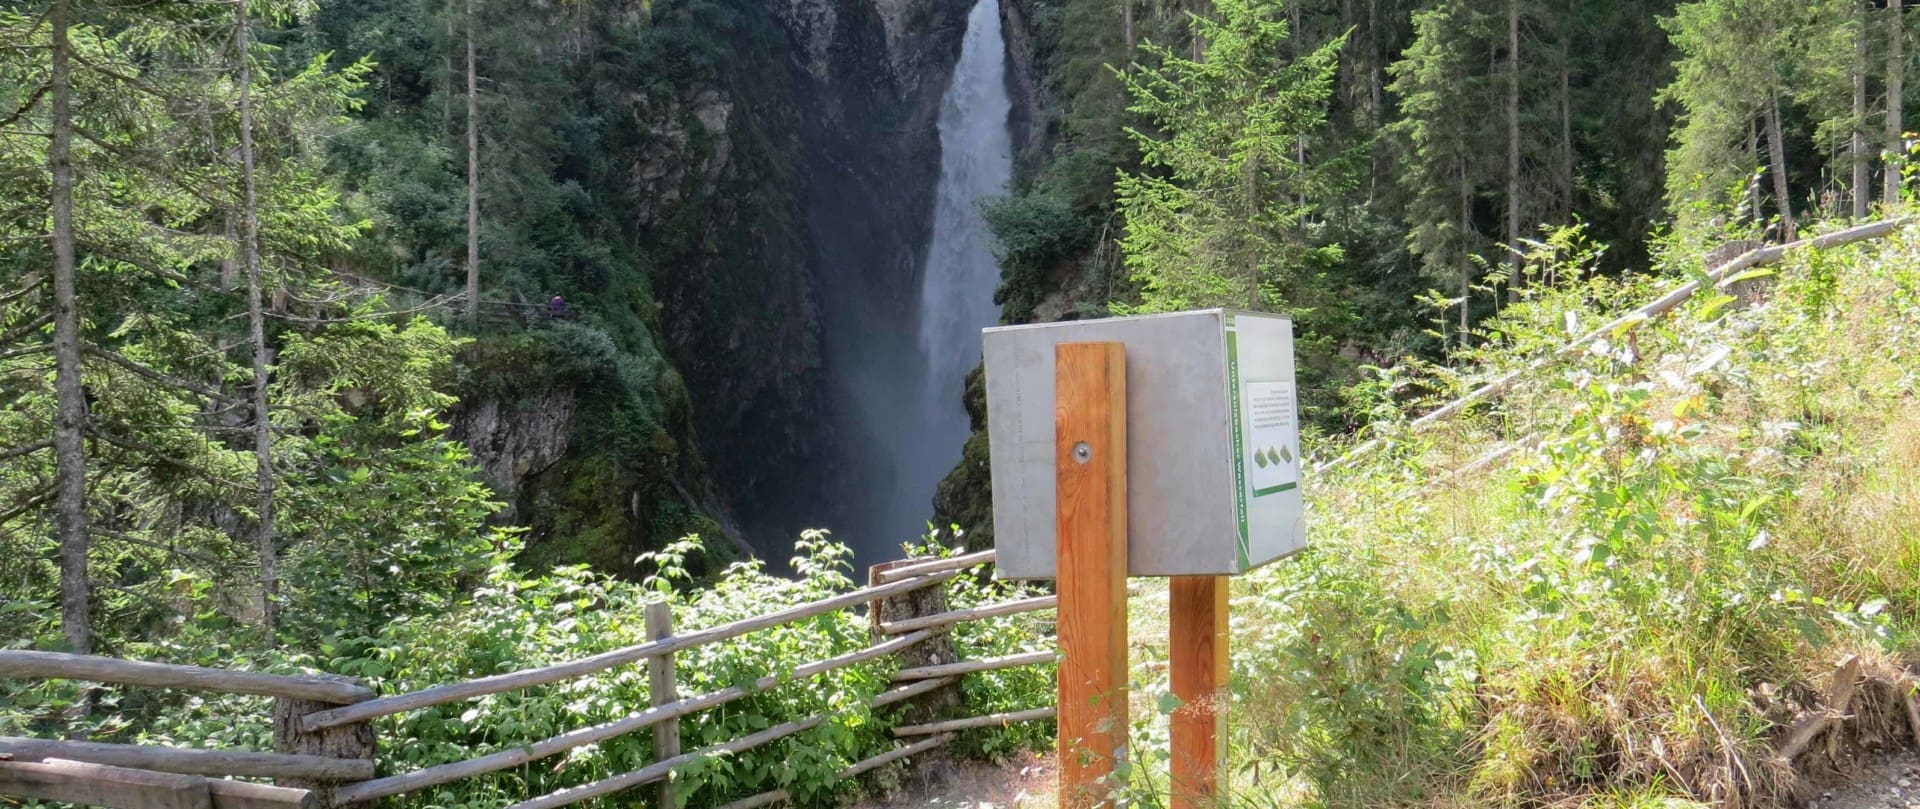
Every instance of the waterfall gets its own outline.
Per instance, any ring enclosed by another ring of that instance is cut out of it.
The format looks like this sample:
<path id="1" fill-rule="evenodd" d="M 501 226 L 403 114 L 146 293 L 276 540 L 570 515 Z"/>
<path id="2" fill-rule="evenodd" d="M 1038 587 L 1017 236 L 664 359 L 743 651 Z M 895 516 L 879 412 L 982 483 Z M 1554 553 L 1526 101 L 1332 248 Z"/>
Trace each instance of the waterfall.
<path id="1" fill-rule="evenodd" d="M 980 361 L 980 328 L 998 324 L 999 308 L 992 300 L 1000 279 L 992 236 L 979 210 L 980 200 L 1005 193 L 1011 175 L 1012 157 L 1004 43 L 999 0 L 976 0 L 969 15 L 959 58 L 942 103 L 938 123 L 941 158 L 932 233 L 924 265 L 919 312 L 918 348 L 924 374 L 918 403 L 908 411 L 918 425 L 890 438 L 896 476 L 887 524 L 900 540 L 922 529 L 931 512 L 930 502 L 939 481 L 956 464 L 971 427 L 962 402 L 965 377 Z"/>

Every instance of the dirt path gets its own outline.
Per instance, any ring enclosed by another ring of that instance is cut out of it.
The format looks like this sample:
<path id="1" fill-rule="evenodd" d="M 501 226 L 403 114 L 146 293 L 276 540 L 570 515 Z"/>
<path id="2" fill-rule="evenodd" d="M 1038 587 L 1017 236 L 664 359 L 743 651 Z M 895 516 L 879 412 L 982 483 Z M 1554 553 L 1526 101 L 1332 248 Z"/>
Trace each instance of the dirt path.
<path id="1" fill-rule="evenodd" d="M 1017 809 L 1052 809 L 1055 805 L 1055 769 L 1052 757 L 1029 753 L 1002 764 L 972 761 L 930 760 L 913 768 L 903 776 L 902 789 L 887 798 L 860 803 L 855 809 Z"/>
<path id="2" fill-rule="evenodd" d="M 1811 809 L 1920 809 L 1920 756 L 1910 751 L 1897 754 L 1876 756 L 1849 784 L 1824 791 L 1810 803 Z"/>

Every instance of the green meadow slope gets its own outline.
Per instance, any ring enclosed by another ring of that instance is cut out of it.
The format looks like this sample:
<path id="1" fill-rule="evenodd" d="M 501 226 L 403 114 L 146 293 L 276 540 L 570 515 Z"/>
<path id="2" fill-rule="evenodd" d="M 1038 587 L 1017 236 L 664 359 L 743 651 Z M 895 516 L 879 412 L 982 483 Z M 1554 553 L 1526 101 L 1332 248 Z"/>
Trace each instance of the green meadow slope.
<path id="1" fill-rule="evenodd" d="M 1920 335 L 1920 228 L 1909 225 L 1891 237 L 1842 248 L 1800 252 L 1744 276 L 1734 294 L 1710 288 L 1671 313 L 1597 340 L 1589 350 L 1526 374 L 1506 395 L 1432 429 L 1413 432 L 1395 404 L 1422 390 L 1433 404 L 1525 364 L 1703 271 L 1701 258 L 1670 250 L 1666 272 L 1620 280 L 1580 276 L 1590 252 L 1568 233 L 1531 260 L 1561 278 L 1552 288 L 1536 287 L 1489 326 L 1471 374 L 1417 367 L 1383 373 L 1354 406 L 1372 410 L 1382 449 L 1313 481 L 1309 494 L 1311 550 L 1233 582 L 1233 759 L 1237 806 L 1788 806 L 1864 749 L 1914 743 L 1907 710 L 1920 657 Z M 1148 589 L 1134 601 L 1138 784 L 1156 784 L 1165 746 L 1164 590 Z M 1850 718 L 1790 761 L 1776 753 L 1795 720 L 1831 707 Z M 1837 662 L 1858 655 L 1859 684 L 1846 706 L 1827 705 Z"/>

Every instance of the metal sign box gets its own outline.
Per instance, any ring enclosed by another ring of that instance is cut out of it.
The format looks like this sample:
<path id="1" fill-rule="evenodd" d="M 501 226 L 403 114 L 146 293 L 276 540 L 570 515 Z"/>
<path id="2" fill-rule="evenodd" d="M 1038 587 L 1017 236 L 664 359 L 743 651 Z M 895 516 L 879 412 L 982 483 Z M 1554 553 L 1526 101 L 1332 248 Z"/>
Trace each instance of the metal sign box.
<path id="1" fill-rule="evenodd" d="M 1207 311 L 992 328 L 983 332 L 997 575 L 1009 579 L 1053 579 L 1056 563 L 1055 423 L 1054 418 L 1055 344 L 1069 342 L 1121 342 L 1126 354 L 1129 576 L 1235 575 L 1298 551 L 1305 545 L 1291 322 L 1287 317 L 1229 310 Z"/>

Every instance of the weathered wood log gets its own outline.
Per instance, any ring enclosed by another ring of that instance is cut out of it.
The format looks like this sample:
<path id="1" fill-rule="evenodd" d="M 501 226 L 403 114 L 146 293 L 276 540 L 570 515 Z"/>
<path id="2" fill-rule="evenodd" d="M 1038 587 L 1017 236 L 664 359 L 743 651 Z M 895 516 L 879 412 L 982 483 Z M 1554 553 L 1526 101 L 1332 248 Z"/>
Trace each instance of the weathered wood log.
<path id="1" fill-rule="evenodd" d="M 1777 754 L 1781 759 L 1789 761 L 1803 753 L 1808 746 L 1825 731 L 1839 724 L 1841 720 L 1830 712 L 1819 712 L 1801 717 L 1791 726 L 1784 742 L 1777 750 Z"/>
<path id="2" fill-rule="evenodd" d="M 789 674 L 763 677 L 750 687 L 735 686 L 706 695 L 655 707 L 629 717 L 564 733 L 526 746 L 514 747 L 487 755 L 342 787 L 333 794 L 334 803 L 345 805 L 396 795 L 516 766 L 590 744 L 645 729 L 665 721 L 728 703 L 788 681 L 801 679 L 888 655 L 926 639 L 933 633 L 921 632 L 896 639 L 887 643 L 798 667 Z"/>
<path id="3" fill-rule="evenodd" d="M 843 780 L 854 777 L 876 768 L 938 747 L 951 741 L 954 737 L 950 735 L 941 735 L 901 747 L 861 761 L 837 773 L 835 778 Z M 776 789 L 723 805 L 720 809 L 755 809 L 791 799 L 791 793 L 783 789 Z"/>
<path id="4" fill-rule="evenodd" d="M 215 809 L 318 809 L 320 802 L 318 794 L 308 790 L 239 781 L 210 779 L 207 783 Z"/>
<path id="5" fill-rule="evenodd" d="M 656 708 L 678 702 L 674 655 L 670 653 L 649 658 L 648 663 L 650 704 Z M 662 640 L 673 635 L 671 603 L 666 601 L 655 601 L 647 604 L 644 610 L 648 641 Z M 667 718 L 653 727 L 656 760 L 670 758 L 682 753 L 678 718 Z M 658 806 L 669 809 L 677 806 L 671 779 L 663 779 L 660 784 Z"/>
<path id="6" fill-rule="evenodd" d="M 214 809 L 207 779 L 199 776 L 164 773 L 84 762 L 53 760 L 40 762 L 0 761 L 0 795 L 119 809 Z"/>
<path id="7" fill-rule="evenodd" d="M 294 755 L 248 751 L 211 750 L 13 737 L 0 737 L 0 754 L 9 754 L 17 761 L 38 761 L 58 759 L 176 774 L 341 780 L 372 778 L 376 767 L 370 758 L 335 758 L 316 755 Z"/>
<path id="8" fill-rule="evenodd" d="M 1000 726 L 1021 722 L 1055 718 L 1058 712 L 1053 706 L 1022 711 L 950 720 L 919 725 L 912 725 L 895 728 L 893 732 L 896 737 L 945 733 L 974 728 Z"/>
<path id="9" fill-rule="evenodd" d="M 374 693 L 361 682 L 343 678 L 270 674 L 127 660 L 97 656 L 22 650 L 0 651 L 0 679 L 64 679 L 163 688 L 307 699 L 339 705 L 370 699 Z"/>
<path id="10" fill-rule="evenodd" d="M 376 734 L 370 721 L 306 732 L 300 728 L 300 718 L 315 711 L 336 707 L 334 703 L 297 699 L 277 698 L 273 708 L 273 726 L 275 749 L 282 753 L 329 760 L 366 760 L 369 766 L 350 775 L 293 773 L 276 776 L 275 781 L 278 786 L 313 790 L 321 795 L 322 804 L 335 805 L 331 794 L 342 782 L 359 782 L 375 777 L 372 763 L 375 758 Z"/>
<path id="11" fill-rule="evenodd" d="M 951 741 L 954 737 L 949 734 L 944 734 L 900 747 L 885 753 L 874 756 L 856 763 L 836 774 L 837 778 L 842 780 L 852 778 L 876 768 L 934 749 Z"/>
<path id="12" fill-rule="evenodd" d="M 309 791 L 250 783 L 60 759 L 50 759 L 43 762 L 0 762 L 0 794 L 112 807 L 129 806 L 139 809 L 170 809 L 185 801 L 190 805 L 200 806 L 203 792 L 212 809 L 318 809 L 318 798 Z"/>
<path id="13" fill-rule="evenodd" d="M 554 809 L 595 797 L 611 794 L 646 784 L 669 775 L 677 768 L 711 755 L 734 754 L 814 728 L 825 722 L 827 717 L 822 716 L 786 723 L 725 743 L 657 762 L 637 770 L 580 786 L 557 791 L 544 796 L 512 805 L 509 809 Z"/>
<path id="14" fill-rule="evenodd" d="M 726 640 L 746 633 L 790 623 L 884 597 L 942 583 L 957 574 L 950 572 L 900 581 L 878 587 L 868 587 L 775 612 L 653 642 L 639 644 L 556 665 L 507 673 L 374 700 L 307 715 L 301 722 L 301 729 L 311 731 L 438 705 L 570 679 L 656 656 Z"/>
<path id="15" fill-rule="evenodd" d="M 1914 744 L 1920 747 L 1920 678 L 1909 677 L 1904 680 L 1906 691 L 1902 700 Z"/>
<path id="16" fill-rule="evenodd" d="M 995 557 L 995 551 L 992 549 L 944 558 L 925 560 L 911 559 L 898 562 L 875 575 L 875 584 L 883 584 L 902 580 L 907 578 L 952 570 L 960 570 L 978 565 L 991 563 Z"/>
<path id="17" fill-rule="evenodd" d="M 779 725 L 737 740 L 710 747 L 653 764 L 634 772 L 568 790 L 563 790 L 543 797 L 513 805 L 507 809 L 550 809 L 571 804 L 587 798 L 616 792 L 644 784 L 656 779 L 666 777 L 676 768 L 709 755 L 736 754 L 745 750 L 811 729 L 825 722 L 830 717 L 820 716 Z M 876 701 L 869 701 L 869 707 L 873 707 Z"/>
<path id="18" fill-rule="evenodd" d="M 920 680 L 904 686 L 886 691 L 874 698 L 870 703 L 871 707 L 882 707 L 915 697 L 944 687 L 953 683 L 953 678 L 941 678 Z"/>
<path id="19" fill-rule="evenodd" d="M 893 675 L 894 682 L 942 677 L 1052 662 L 1056 659 L 1057 653 L 1050 651 L 1041 651 L 970 661 L 920 667 L 900 670 Z"/>
<path id="20" fill-rule="evenodd" d="M 791 799 L 791 795 L 787 790 L 777 789 L 723 805 L 720 809 L 756 809 Z"/>
<path id="21" fill-rule="evenodd" d="M 947 612 L 945 588 L 935 587 L 898 594 L 874 601 L 869 607 L 870 632 L 874 643 L 884 643 L 886 623 Z M 953 715 L 959 711 L 963 701 L 956 688 L 931 689 L 909 699 L 896 700 L 903 721 L 922 722 Z M 943 632 L 926 641 L 903 650 L 893 657 L 901 669 L 956 662 L 959 658 L 950 635 Z M 903 560 L 872 566 L 869 571 L 870 583 L 878 585 L 890 571 L 916 564 Z"/>
<path id="22" fill-rule="evenodd" d="M 895 634 L 921 629 L 945 626 L 989 618 L 1053 609 L 1057 606 L 1057 596 L 1047 595 L 990 605 L 892 621 L 882 621 L 879 631 L 884 634 Z"/>

